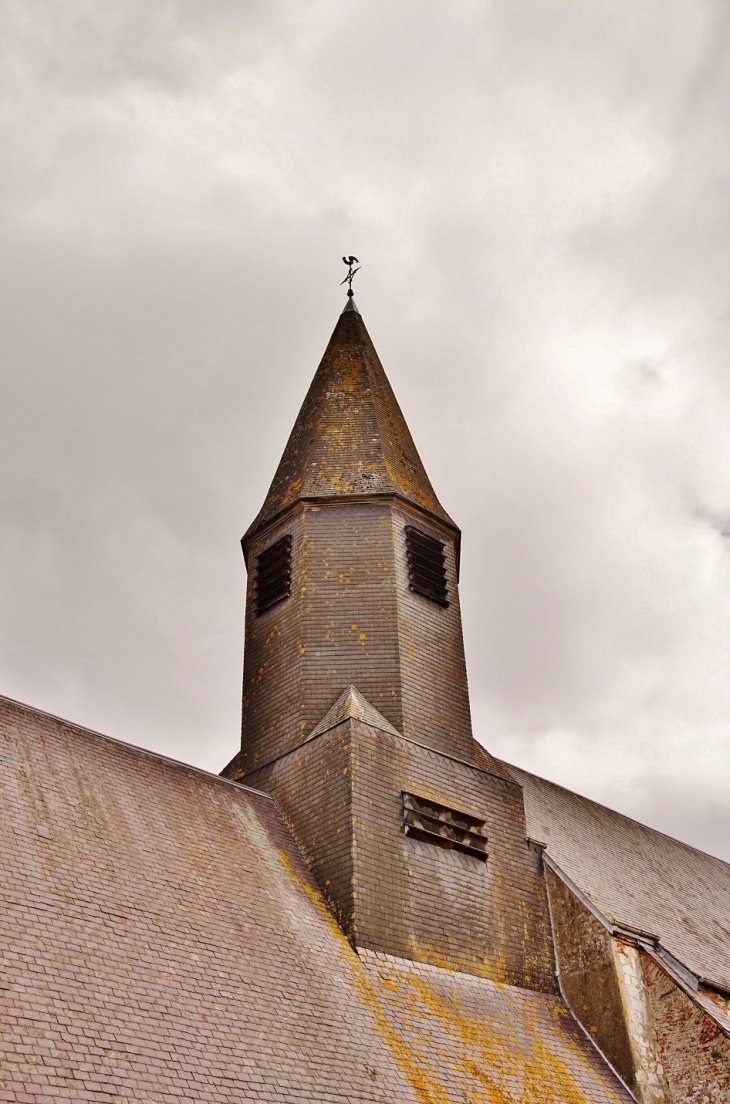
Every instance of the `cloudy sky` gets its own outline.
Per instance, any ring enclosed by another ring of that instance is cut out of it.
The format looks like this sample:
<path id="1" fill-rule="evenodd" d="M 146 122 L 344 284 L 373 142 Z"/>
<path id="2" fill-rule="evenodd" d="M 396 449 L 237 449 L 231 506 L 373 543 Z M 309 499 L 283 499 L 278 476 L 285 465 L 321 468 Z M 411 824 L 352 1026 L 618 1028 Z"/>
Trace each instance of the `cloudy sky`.
<path id="1" fill-rule="evenodd" d="M 356 297 L 441 500 L 464 530 L 462 600 L 476 735 L 495 752 L 730 860 L 730 18 L 720 0 L 454 0 L 449 1 L 198 0 L 3 0 L 0 4 L 0 233 L 2 388 L 0 414 L 0 692 L 121 738 L 217 771 L 238 748 L 244 574 L 239 539 L 260 505 L 295 416 L 343 302 L 343 252 L 362 259 Z"/>

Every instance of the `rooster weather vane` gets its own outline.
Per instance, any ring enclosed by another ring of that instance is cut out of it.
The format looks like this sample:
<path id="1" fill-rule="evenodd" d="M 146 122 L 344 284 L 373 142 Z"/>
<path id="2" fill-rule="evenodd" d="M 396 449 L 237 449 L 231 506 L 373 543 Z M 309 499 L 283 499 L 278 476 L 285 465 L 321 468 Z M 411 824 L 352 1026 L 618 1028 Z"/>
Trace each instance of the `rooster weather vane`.
<path id="1" fill-rule="evenodd" d="M 353 297 L 352 282 L 355 275 L 360 269 L 359 262 L 357 258 L 353 256 L 341 258 L 348 267 L 348 272 L 345 278 L 341 281 L 341 285 L 347 283 L 348 285 L 347 297 Z"/>

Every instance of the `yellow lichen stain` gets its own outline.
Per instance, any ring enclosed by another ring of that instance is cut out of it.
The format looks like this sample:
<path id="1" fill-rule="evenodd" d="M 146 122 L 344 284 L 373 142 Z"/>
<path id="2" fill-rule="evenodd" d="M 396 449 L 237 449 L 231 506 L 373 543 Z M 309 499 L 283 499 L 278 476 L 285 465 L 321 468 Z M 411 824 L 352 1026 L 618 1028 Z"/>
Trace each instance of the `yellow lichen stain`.
<path id="1" fill-rule="evenodd" d="M 462 972 L 486 979 L 498 986 L 514 984 L 514 980 L 510 975 L 505 960 L 500 956 L 491 957 L 477 957 L 449 952 L 449 959 L 432 945 L 426 945 L 418 941 L 411 932 L 408 942 L 412 961 L 435 966 L 448 972 Z M 448 943 L 454 942 L 449 938 Z"/>
<path id="2" fill-rule="evenodd" d="M 278 861 L 290 880 L 307 895 L 328 927 L 350 975 L 352 989 L 371 1014 L 377 1032 L 386 1044 L 401 1071 L 413 1089 L 420 1104 L 457 1104 L 456 1100 L 450 1096 L 427 1068 L 416 1064 L 412 1044 L 404 1041 L 387 1016 L 373 985 L 342 931 L 333 914 L 318 891 L 298 877 L 289 857 L 284 851 L 278 850 Z"/>
<path id="3" fill-rule="evenodd" d="M 587 1097 L 576 1084 L 574 1077 L 561 1059 L 547 1047 L 528 1022 L 523 1021 L 520 1035 L 502 1022 L 502 1039 L 490 1032 L 483 1022 L 461 1008 L 458 999 L 445 1000 L 422 975 L 410 973 L 407 979 L 413 993 L 432 1017 L 438 1020 L 452 1038 L 469 1049 L 477 1061 L 462 1054 L 458 1063 L 487 1090 L 489 1101 L 495 1104 L 512 1104 L 517 1099 L 523 1104 L 588 1104 Z M 516 1078 L 522 1085 L 519 1098 L 511 1091 L 508 1095 L 495 1079 L 501 1072 L 506 1079 Z M 566 1036 L 565 1040 L 575 1060 L 588 1072 L 591 1068 L 584 1054 Z M 564 1011 L 558 1005 L 556 1019 L 565 1020 Z"/>
<path id="4" fill-rule="evenodd" d="M 402 470 L 396 472 L 395 468 L 390 464 L 387 458 L 383 457 L 383 461 L 387 476 L 395 485 L 400 487 L 408 497 L 417 498 L 424 496 L 418 494 L 415 484 L 410 480 L 404 477 Z"/>
<path id="5" fill-rule="evenodd" d="M 463 1058 L 461 1063 L 466 1072 L 476 1081 L 477 1081 L 488 1095 L 488 1100 L 497 1104 L 514 1104 L 514 1098 L 509 1096 L 501 1090 L 479 1065 Z"/>
<path id="6" fill-rule="evenodd" d="M 298 478 L 290 483 L 282 494 L 281 499 L 282 506 L 296 497 L 301 492 L 303 485 L 302 479 Z"/>

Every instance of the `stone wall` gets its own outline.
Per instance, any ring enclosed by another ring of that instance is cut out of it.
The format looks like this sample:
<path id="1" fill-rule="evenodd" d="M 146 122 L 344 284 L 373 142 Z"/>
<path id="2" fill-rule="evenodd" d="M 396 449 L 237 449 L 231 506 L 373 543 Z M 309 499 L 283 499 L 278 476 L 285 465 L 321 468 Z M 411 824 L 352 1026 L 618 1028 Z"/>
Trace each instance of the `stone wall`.
<path id="1" fill-rule="evenodd" d="M 632 938 L 609 929 L 552 869 L 545 866 L 561 989 L 572 1012 L 642 1104 L 726 1104 L 730 1099 L 730 1018 L 718 1008 L 717 1016 L 710 1015 L 699 996 L 694 999 L 654 952 Z M 726 1031 L 719 1025 L 728 1018 Z"/>
<path id="2" fill-rule="evenodd" d="M 559 877 L 547 865 L 545 871 L 549 890 L 556 954 L 562 991 L 571 1010 L 632 1091 L 636 1089 L 635 1066 L 623 1010 L 621 994 L 613 953 L 611 934 Z"/>

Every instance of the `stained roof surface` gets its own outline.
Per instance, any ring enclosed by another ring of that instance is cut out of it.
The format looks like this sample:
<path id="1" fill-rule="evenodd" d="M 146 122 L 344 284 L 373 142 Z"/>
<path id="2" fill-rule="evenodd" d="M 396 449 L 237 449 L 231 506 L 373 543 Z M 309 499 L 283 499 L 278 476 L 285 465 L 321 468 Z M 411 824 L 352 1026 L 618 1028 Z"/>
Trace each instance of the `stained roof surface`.
<path id="1" fill-rule="evenodd" d="M 353 985 L 353 953 L 322 915 L 320 898 L 290 835 L 270 798 L 0 700 L 0 837 L 3 858 L 0 873 L 0 1099 L 39 1104 L 50 1101 L 183 1102 L 417 1101 L 416 1096 L 374 1026 L 373 1015 Z"/>
<path id="2" fill-rule="evenodd" d="M 274 1102 L 446 1104 L 457 1101 L 539 1104 L 613 1104 L 627 1098 L 556 999 L 435 970 L 424 985 L 398 965 L 358 960 L 333 920 L 272 800 L 261 794 L 0 698 L 0 916 L 0 1099 L 35 1104 L 55 1102 Z"/>
<path id="3" fill-rule="evenodd" d="M 417 1070 L 426 1099 L 439 1104 L 452 1101 L 497 1104 L 512 1102 L 558 1102 L 562 1104 L 597 1103 L 628 1104 L 633 1099 L 604 1064 L 560 999 L 518 988 L 498 985 L 486 979 L 366 952 L 362 961 L 379 994 L 393 1035 L 408 1051 L 412 1065 Z"/>
<path id="4" fill-rule="evenodd" d="M 556 863 L 598 907 L 610 921 L 658 936 L 663 946 L 696 975 L 730 991 L 730 865 L 577 794 L 511 765 L 508 769 L 523 786 L 528 834 L 544 843 Z"/>
<path id="5" fill-rule="evenodd" d="M 345 308 L 338 322 L 301 408 L 263 506 L 246 534 L 246 538 L 298 499 L 367 494 L 396 494 L 453 525 L 435 495 L 399 406 L 359 312 Z"/>

